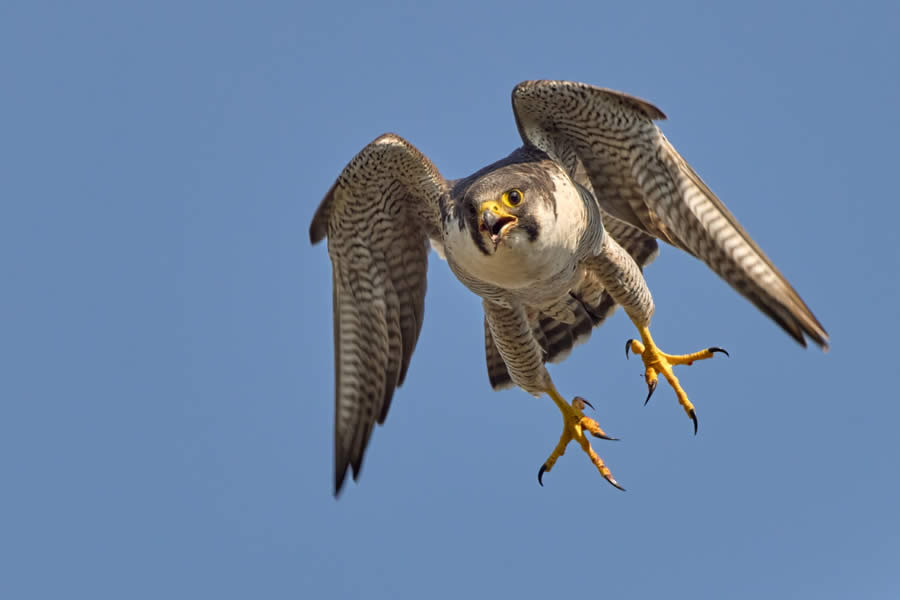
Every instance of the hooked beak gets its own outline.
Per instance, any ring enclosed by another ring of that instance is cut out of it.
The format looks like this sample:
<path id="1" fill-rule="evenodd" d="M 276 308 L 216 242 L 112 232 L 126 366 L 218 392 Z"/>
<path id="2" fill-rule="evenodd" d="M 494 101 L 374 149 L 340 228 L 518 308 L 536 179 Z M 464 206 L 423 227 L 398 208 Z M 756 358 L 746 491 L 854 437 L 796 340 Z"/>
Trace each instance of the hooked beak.
<path id="1" fill-rule="evenodd" d="M 507 233 L 517 222 L 517 218 L 504 210 L 497 202 L 490 201 L 482 204 L 480 212 L 480 229 L 487 232 L 490 236 L 495 248 Z"/>

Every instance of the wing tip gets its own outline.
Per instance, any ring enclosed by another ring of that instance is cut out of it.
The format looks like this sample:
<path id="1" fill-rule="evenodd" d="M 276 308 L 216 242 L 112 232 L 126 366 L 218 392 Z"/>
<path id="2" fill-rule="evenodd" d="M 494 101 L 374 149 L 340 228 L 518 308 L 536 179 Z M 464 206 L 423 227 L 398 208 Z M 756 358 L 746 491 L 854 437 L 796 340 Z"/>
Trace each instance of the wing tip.
<path id="1" fill-rule="evenodd" d="M 794 298 L 794 317 L 799 330 L 799 334 L 803 340 L 803 346 L 806 347 L 806 337 L 813 341 L 824 352 L 828 352 L 830 345 L 829 335 L 823 326 L 799 295 L 791 287 L 790 290 Z"/>
<path id="2" fill-rule="evenodd" d="M 828 353 L 830 349 L 830 341 L 828 335 L 824 331 L 820 332 L 811 332 L 805 329 L 803 332 L 796 335 L 792 334 L 792 337 L 804 348 L 808 348 L 807 338 L 817 345 L 823 353 Z"/>
<path id="3" fill-rule="evenodd" d="M 825 330 L 820 327 L 818 331 L 814 334 L 807 332 L 810 337 L 819 347 L 823 353 L 828 353 L 830 349 L 830 340 L 829 336 Z"/>
<path id="4" fill-rule="evenodd" d="M 778 311 L 758 304 L 764 313 L 772 319 L 800 345 L 804 348 L 808 348 L 807 338 L 816 344 L 822 351 L 828 353 L 830 346 L 829 335 L 819 322 L 805 306 L 802 312 L 790 314 L 786 317 L 779 315 Z"/>
<path id="5" fill-rule="evenodd" d="M 815 316 L 807 309 L 813 325 L 813 327 L 809 328 L 814 330 L 806 332 L 820 348 L 823 352 L 827 353 L 830 348 L 830 336 Z"/>
<path id="6" fill-rule="evenodd" d="M 334 497 L 338 498 L 343 488 L 349 464 L 345 457 L 339 459 L 337 455 L 335 458 L 334 487 Z"/>
<path id="7" fill-rule="evenodd" d="M 335 456 L 334 490 L 333 494 L 336 499 L 340 496 L 347 478 L 348 471 L 350 471 L 354 482 L 358 481 L 362 467 L 365 451 L 365 446 L 358 456 L 352 458 L 348 456 Z"/>

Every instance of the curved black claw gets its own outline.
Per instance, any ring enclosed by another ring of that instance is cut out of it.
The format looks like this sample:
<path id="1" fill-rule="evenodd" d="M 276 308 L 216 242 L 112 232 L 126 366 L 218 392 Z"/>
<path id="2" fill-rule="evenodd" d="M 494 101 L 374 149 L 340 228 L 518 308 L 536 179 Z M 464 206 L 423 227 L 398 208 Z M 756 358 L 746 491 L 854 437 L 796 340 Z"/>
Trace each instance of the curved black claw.
<path id="1" fill-rule="evenodd" d="M 648 394 L 645 400 L 644 404 L 646 407 L 658 384 L 658 380 L 655 380 L 648 384 Z"/>
<path id="2" fill-rule="evenodd" d="M 694 434 L 697 435 L 698 427 L 698 421 L 697 419 L 695 410 L 692 408 L 689 413 L 689 415 L 693 422 L 694 428 Z"/>
<path id="3" fill-rule="evenodd" d="M 539 470 L 538 475 L 538 479 L 539 483 L 543 488 L 542 477 L 543 475 L 546 470 L 546 465 L 542 464 Z"/>
<path id="4" fill-rule="evenodd" d="M 730 357 L 730 355 L 725 349 L 718 347 L 712 347 L 708 348 L 708 352 L 714 353 L 718 352 Z"/>
<path id="5" fill-rule="evenodd" d="M 591 432 L 594 437 L 605 440 L 610 441 L 620 441 L 620 439 L 618 438 L 608 436 L 604 434 L 595 433 Z"/>
<path id="6" fill-rule="evenodd" d="M 626 491 L 625 488 L 620 485 L 616 480 L 611 477 L 605 479 L 612 485 L 623 492 Z"/>
<path id="7" fill-rule="evenodd" d="M 634 340 L 630 339 L 626 341 L 625 351 L 626 357 L 627 360 L 629 357 L 629 353 L 631 345 Z"/>

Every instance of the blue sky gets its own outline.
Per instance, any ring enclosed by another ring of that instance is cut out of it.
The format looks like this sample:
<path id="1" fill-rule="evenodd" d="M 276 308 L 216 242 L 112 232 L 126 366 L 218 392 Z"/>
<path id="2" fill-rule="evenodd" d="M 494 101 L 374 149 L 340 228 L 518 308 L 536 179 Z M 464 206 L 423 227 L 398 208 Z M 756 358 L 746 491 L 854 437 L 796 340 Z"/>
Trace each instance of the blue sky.
<path id="1" fill-rule="evenodd" d="M 900 594 L 900 538 L 895 347 L 900 296 L 896 170 L 900 96 L 900 16 L 894 3 L 821 2 L 809 8 L 778 3 L 587 2 L 551 8 L 549 2 L 409 4 L 6 2 L 0 8 L 0 274 L 0 398 L 0 596 L 7 598 L 360 598 L 552 597 L 573 591 L 597 596 L 895 598 Z M 664 383 L 646 408 L 640 362 L 624 360 L 622 347 L 635 331 L 621 311 L 552 373 L 563 394 L 588 397 L 602 426 L 622 442 L 594 444 L 628 492 L 612 489 L 574 447 L 538 487 L 535 473 L 558 439 L 560 420 L 553 403 L 515 390 L 495 394 L 486 381 L 479 303 L 432 254 L 424 328 L 406 384 L 396 394 L 387 425 L 375 431 L 359 484 L 350 483 L 338 501 L 331 496 L 333 393 L 329 263 L 324 245 L 310 248 L 306 230 L 316 206 L 346 162 L 380 132 L 396 131 L 428 154 L 446 177 L 463 177 L 519 144 L 508 97 L 515 82 L 535 78 L 575 79 L 646 97 L 669 115 L 662 129 L 795 285 L 832 336 L 832 351 L 803 350 L 704 267 L 669 247 L 645 273 L 656 301 L 653 336 L 670 353 L 719 344 L 732 354 L 678 372 L 699 412 L 698 437 Z"/>

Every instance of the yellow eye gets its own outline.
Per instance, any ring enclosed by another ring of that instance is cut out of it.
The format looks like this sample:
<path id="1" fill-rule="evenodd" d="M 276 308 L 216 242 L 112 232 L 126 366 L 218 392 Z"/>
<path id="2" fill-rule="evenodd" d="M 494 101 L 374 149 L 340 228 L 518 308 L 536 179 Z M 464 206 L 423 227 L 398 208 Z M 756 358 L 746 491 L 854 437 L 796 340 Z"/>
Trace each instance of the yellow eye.
<path id="1" fill-rule="evenodd" d="M 510 207 L 516 207 L 522 202 L 524 198 L 524 194 L 518 189 L 512 189 L 503 193 L 502 198 L 501 198 L 504 204 Z"/>

